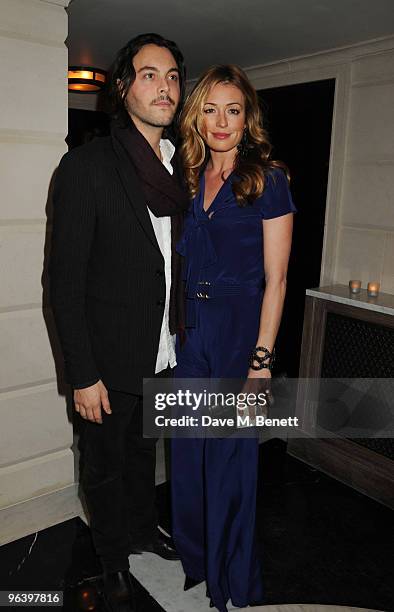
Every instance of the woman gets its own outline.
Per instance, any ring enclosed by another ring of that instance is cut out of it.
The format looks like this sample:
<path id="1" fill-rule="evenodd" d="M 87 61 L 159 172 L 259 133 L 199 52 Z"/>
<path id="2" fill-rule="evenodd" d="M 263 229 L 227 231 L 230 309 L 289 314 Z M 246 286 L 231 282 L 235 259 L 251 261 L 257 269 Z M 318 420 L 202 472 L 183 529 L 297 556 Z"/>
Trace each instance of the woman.
<path id="1" fill-rule="evenodd" d="M 184 257 L 187 298 L 186 338 L 182 346 L 178 343 L 176 378 L 269 378 L 275 341 L 281 318 L 286 289 L 286 277 L 291 241 L 294 207 L 282 163 L 269 160 L 271 148 L 262 126 L 257 94 L 243 71 L 235 65 L 211 67 L 200 79 L 186 103 L 181 119 L 182 153 L 186 176 L 192 200 L 178 252 Z M 191 583 L 205 580 L 212 605 L 222 612 L 227 610 L 226 603 L 230 598 L 235 606 L 243 607 L 263 599 L 261 572 L 255 545 L 255 514 L 258 459 L 258 439 L 229 438 L 174 439 L 172 443 L 172 479 L 173 535 L 187 577 L 185 588 Z"/>

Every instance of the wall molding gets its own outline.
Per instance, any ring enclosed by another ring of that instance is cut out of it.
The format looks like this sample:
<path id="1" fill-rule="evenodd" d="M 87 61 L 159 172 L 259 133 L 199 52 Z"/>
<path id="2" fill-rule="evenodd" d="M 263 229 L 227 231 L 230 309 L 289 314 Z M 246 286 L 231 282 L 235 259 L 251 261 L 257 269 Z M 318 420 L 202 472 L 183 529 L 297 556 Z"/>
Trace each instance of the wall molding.
<path id="1" fill-rule="evenodd" d="M 78 516 L 85 516 L 78 495 L 78 483 L 74 483 L 62 488 L 54 491 L 50 493 L 29 499 L 0 509 L 0 545 L 6 544 L 10 542 L 34 533 Z"/>
<path id="2" fill-rule="evenodd" d="M 346 160 L 346 165 L 351 166 L 369 166 L 373 165 L 380 166 L 389 166 L 394 165 L 394 158 L 369 158 L 350 158 Z"/>
<path id="3" fill-rule="evenodd" d="M 43 218 L 32 218 L 22 219 L 24 218 L 17 219 L 19 218 L 0 219 L 0 229 L 9 227 L 10 228 L 26 228 L 26 226 L 45 226 L 48 222 L 47 218 L 41 217 Z"/>
<path id="4" fill-rule="evenodd" d="M 0 401 L 5 401 L 13 399 L 16 397 L 28 396 L 32 394 L 35 394 L 52 390 L 58 391 L 58 386 L 56 378 L 52 378 L 41 381 L 37 381 L 33 383 L 27 383 L 23 385 L 16 387 L 10 387 L 4 390 L 4 389 L 0 391 Z"/>
<path id="5" fill-rule="evenodd" d="M 6 30 L 0 29 L 0 37 L 15 39 L 21 40 L 21 41 L 40 45 L 50 47 L 59 48 L 64 49 L 64 42 L 54 41 L 55 40 L 29 35 L 21 32 L 17 32 Z"/>
<path id="6" fill-rule="evenodd" d="M 387 78 L 382 76 L 382 78 L 364 79 L 352 82 L 352 88 L 363 88 L 379 86 L 390 85 L 394 84 L 394 77 Z"/>
<path id="7" fill-rule="evenodd" d="M 59 6 L 65 8 L 67 8 L 70 3 L 73 0 L 38 0 L 38 2 L 54 5 Z"/>
<path id="8" fill-rule="evenodd" d="M 63 145 L 66 152 L 66 146 L 65 139 L 66 137 L 63 132 L 53 132 L 29 130 L 0 128 L 0 145 L 2 142 L 9 143 L 32 144 L 37 145 L 35 144 Z"/>
<path id="9" fill-rule="evenodd" d="M 20 304 L 2 307 L 0 309 L 0 319 L 2 314 L 6 316 L 11 315 L 12 318 L 24 318 L 25 313 L 34 313 L 42 316 L 43 307 L 42 303 L 37 302 L 33 303 Z"/>
<path id="10" fill-rule="evenodd" d="M 343 64 L 357 60 L 370 55 L 377 55 L 394 50 L 394 36 L 388 36 L 360 42 L 352 45 L 330 49 L 312 54 L 293 57 L 288 58 L 274 62 L 244 68 L 250 79 L 257 79 L 264 74 L 264 76 L 273 76 L 306 71 L 307 70 L 321 68 L 333 68 L 339 64 Z"/>
<path id="11" fill-rule="evenodd" d="M 353 230 L 358 232 L 360 231 L 374 233 L 389 234 L 394 233 L 394 226 L 379 227 L 372 224 L 359 224 L 355 223 L 349 224 L 345 223 L 341 223 L 340 229 Z"/>

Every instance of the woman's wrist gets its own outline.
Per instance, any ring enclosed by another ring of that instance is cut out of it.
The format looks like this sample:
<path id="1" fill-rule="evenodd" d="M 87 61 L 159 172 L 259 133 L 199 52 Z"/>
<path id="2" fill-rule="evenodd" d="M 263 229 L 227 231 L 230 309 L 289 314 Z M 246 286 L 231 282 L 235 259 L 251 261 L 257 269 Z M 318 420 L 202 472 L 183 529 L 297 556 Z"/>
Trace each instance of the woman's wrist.
<path id="1" fill-rule="evenodd" d="M 249 358 L 249 367 L 253 370 L 257 371 L 258 370 L 267 369 L 271 370 L 272 368 L 275 356 L 275 347 L 271 350 L 267 347 L 259 344 L 251 350 Z"/>

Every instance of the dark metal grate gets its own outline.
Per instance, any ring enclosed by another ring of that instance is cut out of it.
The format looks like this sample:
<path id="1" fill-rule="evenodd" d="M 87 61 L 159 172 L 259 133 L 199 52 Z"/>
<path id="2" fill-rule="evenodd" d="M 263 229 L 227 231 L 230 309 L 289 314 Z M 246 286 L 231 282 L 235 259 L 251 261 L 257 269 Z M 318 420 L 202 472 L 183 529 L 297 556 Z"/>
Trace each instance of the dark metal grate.
<path id="1" fill-rule="evenodd" d="M 353 438 L 352 441 L 360 445 L 364 446 L 373 451 L 390 459 L 394 460 L 394 440 L 391 438 Z"/>
<path id="2" fill-rule="evenodd" d="M 394 329 L 333 313 L 327 313 L 321 377 L 326 378 L 394 378 Z M 352 441 L 391 459 L 394 459 L 394 440 L 390 438 L 359 438 Z"/>
<path id="3" fill-rule="evenodd" d="M 321 376 L 329 378 L 394 378 L 394 329 L 332 313 L 328 313 L 327 315 Z"/>

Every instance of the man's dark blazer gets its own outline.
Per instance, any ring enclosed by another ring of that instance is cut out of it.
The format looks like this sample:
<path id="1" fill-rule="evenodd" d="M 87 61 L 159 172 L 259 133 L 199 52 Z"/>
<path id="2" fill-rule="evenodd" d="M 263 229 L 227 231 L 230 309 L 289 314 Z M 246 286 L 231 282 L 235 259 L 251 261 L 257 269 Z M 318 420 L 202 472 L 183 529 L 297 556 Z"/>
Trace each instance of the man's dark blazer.
<path id="1" fill-rule="evenodd" d="M 67 381 L 74 387 L 87 386 L 101 379 L 108 388 L 133 393 L 142 393 L 142 378 L 154 375 L 164 308 L 165 292 L 164 260 L 157 242 L 137 175 L 124 148 L 112 134 L 72 150 L 63 156 L 56 174 L 53 200 L 54 204 L 53 235 L 49 268 L 51 303 L 64 356 Z"/>

